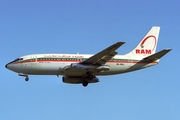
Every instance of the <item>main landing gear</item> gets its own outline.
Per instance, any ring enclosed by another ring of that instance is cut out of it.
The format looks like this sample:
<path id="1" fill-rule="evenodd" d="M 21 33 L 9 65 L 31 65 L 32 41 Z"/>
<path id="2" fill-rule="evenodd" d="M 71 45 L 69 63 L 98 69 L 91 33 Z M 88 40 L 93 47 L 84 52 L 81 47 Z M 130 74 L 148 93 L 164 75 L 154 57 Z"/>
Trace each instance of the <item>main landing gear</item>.
<path id="1" fill-rule="evenodd" d="M 85 88 L 88 84 L 88 81 L 84 80 L 82 84 Z"/>
<path id="2" fill-rule="evenodd" d="M 87 77 L 85 78 L 88 80 L 84 80 L 82 83 L 82 84 L 85 88 L 87 86 L 89 82 L 87 82 L 91 80 L 95 77 L 89 72 L 86 73 Z"/>
<path id="3" fill-rule="evenodd" d="M 95 77 L 89 72 L 86 73 L 86 74 L 89 80 L 93 79 Z"/>

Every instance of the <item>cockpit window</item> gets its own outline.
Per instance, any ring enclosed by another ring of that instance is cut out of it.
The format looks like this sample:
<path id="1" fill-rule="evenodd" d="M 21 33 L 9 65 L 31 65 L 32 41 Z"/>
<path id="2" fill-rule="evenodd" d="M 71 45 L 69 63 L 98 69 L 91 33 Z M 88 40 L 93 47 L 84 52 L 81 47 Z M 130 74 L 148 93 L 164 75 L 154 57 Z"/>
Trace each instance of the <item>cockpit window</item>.
<path id="1" fill-rule="evenodd" d="M 15 59 L 15 61 L 19 61 L 24 59 L 22 58 L 19 58 Z"/>
<path id="2" fill-rule="evenodd" d="M 8 64 L 12 63 L 23 60 L 23 58 L 18 58 L 13 61 Z"/>
<path id="3" fill-rule="evenodd" d="M 13 61 L 11 62 L 15 62 L 23 60 L 23 58 L 18 58 Z"/>
<path id="4" fill-rule="evenodd" d="M 19 60 L 23 60 L 23 58 L 19 58 Z"/>

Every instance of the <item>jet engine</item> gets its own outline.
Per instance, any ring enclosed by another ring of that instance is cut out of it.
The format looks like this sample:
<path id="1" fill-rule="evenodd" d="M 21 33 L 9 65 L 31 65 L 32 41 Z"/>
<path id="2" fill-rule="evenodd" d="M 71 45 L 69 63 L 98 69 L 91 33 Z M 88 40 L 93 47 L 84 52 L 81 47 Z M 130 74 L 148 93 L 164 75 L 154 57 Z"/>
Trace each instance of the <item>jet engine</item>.
<path id="1" fill-rule="evenodd" d="M 95 77 L 91 79 L 86 78 L 82 77 L 76 77 L 65 76 L 61 78 L 63 79 L 61 80 L 65 83 L 76 84 L 81 84 L 82 82 L 83 86 L 87 86 L 89 82 L 90 83 L 95 83 L 99 82 L 99 79 Z"/>

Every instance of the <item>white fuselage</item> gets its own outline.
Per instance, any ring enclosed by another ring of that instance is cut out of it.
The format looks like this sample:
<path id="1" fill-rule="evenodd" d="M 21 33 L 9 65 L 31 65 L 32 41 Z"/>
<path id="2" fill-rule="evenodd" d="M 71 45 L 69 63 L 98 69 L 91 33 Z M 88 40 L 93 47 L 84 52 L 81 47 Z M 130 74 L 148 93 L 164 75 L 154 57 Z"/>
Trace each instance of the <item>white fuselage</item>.
<path id="1" fill-rule="evenodd" d="M 29 55 L 21 57 L 19 57 L 23 60 L 18 60 L 14 62 L 8 64 L 6 67 L 11 70 L 18 73 L 23 73 L 31 75 L 54 75 L 73 76 L 81 76 L 85 75 L 87 71 L 92 71 L 83 67 L 81 70 L 71 69 L 69 70 L 65 68 L 73 63 L 78 63 L 83 61 L 92 56 L 93 55 L 77 54 L 35 54 L 33 55 Z M 94 65 L 93 67 L 92 65 L 93 75 L 108 75 L 119 74 L 136 70 L 144 68 L 157 64 L 159 62 L 144 62 L 139 59 L 130 57 L 131 56 L 123 55 L 117 55 L 112 58 L 112 59 L 108 61 L 105 65 L 109 67 L 109 70 L 94 71 L 93 69 Z"/>

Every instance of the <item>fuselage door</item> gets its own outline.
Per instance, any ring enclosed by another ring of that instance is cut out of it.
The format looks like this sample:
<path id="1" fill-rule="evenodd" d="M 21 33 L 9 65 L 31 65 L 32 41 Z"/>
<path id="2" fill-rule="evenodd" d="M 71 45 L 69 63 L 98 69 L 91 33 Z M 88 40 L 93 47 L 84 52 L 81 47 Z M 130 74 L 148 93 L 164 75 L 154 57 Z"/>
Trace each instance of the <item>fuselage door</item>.
<path id="1" fill-rule="evenodd" d="M 37 63 L 37 56 L 32 56 L 31 59 L 31 63 L 32 65 L 36 65 Z"/>

